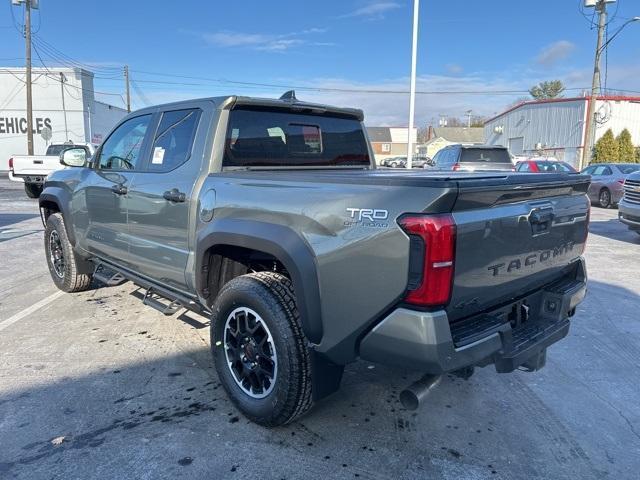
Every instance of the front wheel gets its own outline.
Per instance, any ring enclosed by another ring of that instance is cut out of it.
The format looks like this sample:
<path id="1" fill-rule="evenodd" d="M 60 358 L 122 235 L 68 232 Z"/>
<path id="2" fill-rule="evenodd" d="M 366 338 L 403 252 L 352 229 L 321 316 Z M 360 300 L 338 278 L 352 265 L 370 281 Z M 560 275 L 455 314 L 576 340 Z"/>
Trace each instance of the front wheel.
<path id="1" fill-rule="evenodd" d="M 90 286 L 92 275 L 87 273 L 90 267 L 85 260 L 78 258 L 73 251 L 73 247 L 69 241 L 64 223 L 64 219 L 60 213 L 54 213 L 47 218 L 45 232 L 44 231 L 45 250 L 47 262 L 52 279 L 56 286 L 61 290 L 65 292 L 77 292 L 87 290 Z"/>
<path id="2" fill-rule="evenodd" d="M 600 192 L 599 194 L 598 201 L 600 207 L 605 209 L 610 207 L 611 205 L 611 194 L 609 190 L 607 188 L 603 188 Z"/>
<path id="3" fill-rule="evenodd" d="M 275 426 L 287 424 L 306 412 L 312 406 L 310 362 L 309 352 L 301 329 L 291 282 L 285 276 L 272 272 L 260 272 L 237 277 L 224 285 L 213 306 L 211 337 L 212 351 L 218 376 L 229 397 L 239 410 L 251 420 L 264 426 Z"/>
<path id="4" fill-rule="evenodd" d="M 24 186 L 25 192 L 29 198 L 35 199 L 39 197 L 43 190 L 43 186 L 39 184 L 31 183 L 25 183 Z"/>

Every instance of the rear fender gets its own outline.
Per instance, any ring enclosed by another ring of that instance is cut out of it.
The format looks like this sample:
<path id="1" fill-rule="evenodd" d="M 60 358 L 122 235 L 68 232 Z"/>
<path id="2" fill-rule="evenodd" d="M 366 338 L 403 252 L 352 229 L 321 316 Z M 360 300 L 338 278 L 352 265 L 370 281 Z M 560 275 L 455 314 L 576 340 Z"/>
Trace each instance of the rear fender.
<path id="1" fill-rule="evenodd" d="M 196 248 L 196 292 L 202 298 L 207 298 L 204 291 L 207 287 L 206 254 L 211 247 L 224 245 L 241 247 L 264 252 L 273 256 L 283 264 L 291 277 L 303 331 L 308 340 L 315 344 L 319 343 L 323 335 L 319 287 L 315 257 L 310 247 L 298 233 L 286 226 L 250 220 L 230 219 L 223 218 L 212 222 L 207 228 L 199 233 Z"/>

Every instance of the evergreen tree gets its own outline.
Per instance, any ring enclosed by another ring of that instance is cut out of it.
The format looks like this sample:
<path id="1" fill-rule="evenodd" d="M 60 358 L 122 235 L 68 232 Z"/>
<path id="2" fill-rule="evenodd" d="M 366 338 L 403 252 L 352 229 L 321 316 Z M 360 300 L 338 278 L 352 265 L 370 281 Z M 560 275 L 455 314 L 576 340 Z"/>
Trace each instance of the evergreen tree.
<path id="1" fill-rule="evenodd" d="M 635 148 L 633 144 L 630 132 L 626 128 L 617 136 L 616 141 L 618 145 L 619 153 L 619 162 L 623 163 L 636 162 L 636 155 Z"/>
<path id="2" fill-rule="evenodd" d="M 563 84 L 560 80 L 554 80 L 550 81 L 544 81 L 532 87 L 529 92 L 532 97 L 537 100 L 544 99 L 548 99 L 562 97 L 562 93 L 564 92 L 565 88 Z"/>
<path id="3" fill-rule="evenodd" d="M 593 158 L 591 163 L 619 162 L 619 147 L 611 129 L 608 129 L 602 137 L 595 143 Z"/>

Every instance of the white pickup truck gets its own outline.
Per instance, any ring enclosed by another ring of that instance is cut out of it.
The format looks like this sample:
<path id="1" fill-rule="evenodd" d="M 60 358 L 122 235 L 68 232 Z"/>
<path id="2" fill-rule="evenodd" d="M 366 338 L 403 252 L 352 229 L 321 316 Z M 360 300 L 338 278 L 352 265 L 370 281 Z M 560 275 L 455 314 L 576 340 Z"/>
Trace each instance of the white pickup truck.
<path id="1" fill-rule="evenodd" d="M 61 152 L 70 148 L 84 148 L 87 153 L 87 159 L 93 155 L 95 149 L 92 144 L 56 143 L 49 145 L 44 155 L 18 155 L 14 156 L 9 159 L 9 178 L 14 181 L 25 183 L 25 192 L 29 198 L 38 198 L 43 189 L 43 185 L 47 177 L 50 173 L 64 167 L 60 163 L 59 157 Z"/>

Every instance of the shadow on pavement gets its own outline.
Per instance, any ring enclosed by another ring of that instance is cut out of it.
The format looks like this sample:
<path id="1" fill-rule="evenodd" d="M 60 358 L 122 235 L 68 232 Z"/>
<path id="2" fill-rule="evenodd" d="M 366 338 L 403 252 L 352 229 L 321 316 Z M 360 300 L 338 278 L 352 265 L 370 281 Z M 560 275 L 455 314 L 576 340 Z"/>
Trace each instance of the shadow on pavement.
<path id="1" fill-rule="evenodd" d="M 616 218 L 612 219 L 604 220 L 593 220 L 590 222 L 589 229 L 590 234 L 592 234 L 616 240 L 640 245 L 640 235 L 637 233 L 628 229 L 626 225 L 621 222 Z"/>
<path id="2" fill-rule="evenodd" d="M 0 227 L 6 227 L 23 221 L 28 220 L 39 217 L 38 214 L 11 213 L 0 213 Z"/>

